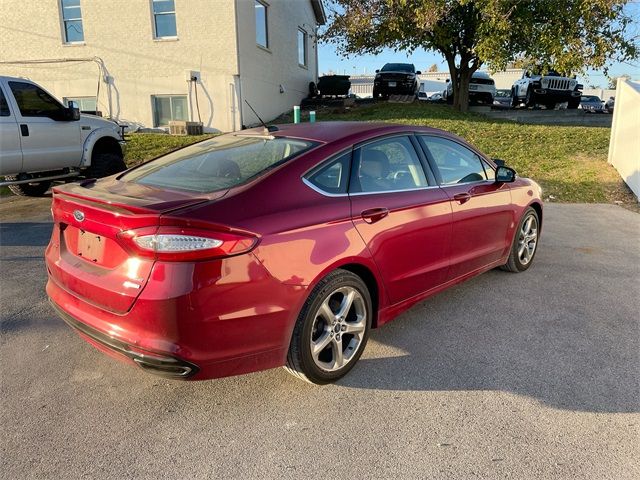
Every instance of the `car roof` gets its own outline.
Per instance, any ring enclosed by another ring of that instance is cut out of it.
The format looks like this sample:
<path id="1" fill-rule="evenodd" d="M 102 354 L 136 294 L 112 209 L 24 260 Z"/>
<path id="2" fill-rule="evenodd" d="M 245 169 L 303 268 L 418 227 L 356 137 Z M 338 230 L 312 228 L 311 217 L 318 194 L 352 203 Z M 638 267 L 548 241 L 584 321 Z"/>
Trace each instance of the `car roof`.
<path id="1" fill-rule="evenodd" d="M 352 139 L 354 143 L 370 137 L 405 131 L 419 131 L 427 133 L 435 133 L 449 135 L 448 133 L 438 129 L 426 127 L 378 122 L 335 121 L 325 122 L 290 124 L 278 125 L 278 130 L 270 133 L 277 137 L 290 137 L 304 139 L 316 142 L 327 143 L 348 139 Z M 263 127 L 243 131 L 242 134 L 254 134 L 261 135 L 264 131 Z"/>

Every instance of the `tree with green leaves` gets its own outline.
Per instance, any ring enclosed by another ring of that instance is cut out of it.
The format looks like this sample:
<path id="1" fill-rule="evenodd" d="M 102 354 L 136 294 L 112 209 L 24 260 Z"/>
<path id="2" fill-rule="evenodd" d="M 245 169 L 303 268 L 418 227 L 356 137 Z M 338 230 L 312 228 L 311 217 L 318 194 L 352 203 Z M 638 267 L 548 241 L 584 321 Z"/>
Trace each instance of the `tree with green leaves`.
<path id="1" fill-rule="evenodd" d="M 628 0 L 330 0 L 329 8 L 330 16 L 328 24 L 322 35 L 323 40 L 336 44 L 340 52 L 345 55 L 369 53 L 376 54 L 385 48 L 411 52 L 418 48 L 440 52 L 447 62 L 454 92 L 454 108 L 463 111 L 467 109 L 469 97 L 469 84 L 472 74 L 484 65 L 495 71 L 503 69 L 511 62 L 533 59 L 536 64 L 568 75 L 582 72 L 587 68 L 605 69 L 609 61 L 628 61 L 638 58 L 638 41 L 626 31 L 633 19 L 623 9 Z"/>

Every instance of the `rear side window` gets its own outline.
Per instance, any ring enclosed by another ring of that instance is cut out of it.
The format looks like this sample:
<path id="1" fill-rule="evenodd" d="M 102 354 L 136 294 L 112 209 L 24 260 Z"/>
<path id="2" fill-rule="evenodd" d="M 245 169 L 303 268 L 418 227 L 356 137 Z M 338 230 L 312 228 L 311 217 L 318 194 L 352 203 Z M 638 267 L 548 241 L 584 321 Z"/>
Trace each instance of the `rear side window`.
<path id="1" fill-rule="evenodd" d="M 331 194 L 346 194 L 349 177 L 349 170 L 351 159 L 351 150 L 347 153 L 343 154 L 334 160 L 329 162 L 315 170 L 305 177 L 307 181 L 322 191 Z"/>
<path id="2" fill-rule="evenodd" d="M 442 184 L 446 185 L 467 183 L 487 180 L 487 176 L 484 168 L 484 163 L 479 156 L 469 149 L 453 141 L 442 138 L 430 136 L 420 136 L 428 151 L 435 162 L 442 178 Z"/>
<path id="3" fill-rule="evenodd" d="M 3 92 L 1 88 L 0 91 L 0 116 L 9 116 L 10 112 L 8 104 Z"/>
<path id="4" fill-rule="evenodd" d="M 354 166 L 355 170 L 350 191 L 354 193 L 371 193 L 388 191 L 409 190 L 429 186 L 422 165 L 412 144 L 408 137 L 404 136 L 387 138 L 367 144 L 359 149 L 359 159 Z"/>
<path id="5" fill-rule="evenodd" d="M 19 82 L 11 81 L 9 86 L 13 94 L 21 114 L 24 117 L 48 117 L 58 112 L 64 108 L 58 101 L 42 89 L 34 84 L 23 82 Z"/>
<path id="6" fill-rule="evenodd" d="M 315 146 L 315 143 L 305 140 L 281 137 L 270 139 L 237 135 L 222 135 L 215 138 L 201 142 L 153 160 L 134 169 L 124 175 L 120 180 L 146 185 L 164 188 L 184 190 L 203 193 L 226 189 L 236 186 L 262 174 L 272 168 L 285 162 Z"/>

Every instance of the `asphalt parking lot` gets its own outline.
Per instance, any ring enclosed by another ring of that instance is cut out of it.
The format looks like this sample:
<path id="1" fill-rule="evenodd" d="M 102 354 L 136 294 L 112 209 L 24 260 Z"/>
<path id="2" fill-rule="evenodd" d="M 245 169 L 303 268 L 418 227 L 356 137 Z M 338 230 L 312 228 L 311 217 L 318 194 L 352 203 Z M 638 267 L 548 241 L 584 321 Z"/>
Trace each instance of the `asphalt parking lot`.
<path id="1" fill-rule="evenodd" d="M 186 383 L 161 379 L 110 359 L 84 342 L 54 315 L 44 296 L 45 274 L 42 255 L 51 230 L 47 199 L 0 202 L 0 290 L 1 296 L 0 381 L 0 470 L 3 478 L 440 478 L 534 479 L 541 478 L 640 479 L 640 215 L 612 205 L 547 205 L 540 248 L 531 270 L 519 275 L 494 270 L 422 303 L 372 335 L 363 357 L 353 371 L 336 385 L 318 387 L 299 382 L 281 369 L 214 381 Z"/>

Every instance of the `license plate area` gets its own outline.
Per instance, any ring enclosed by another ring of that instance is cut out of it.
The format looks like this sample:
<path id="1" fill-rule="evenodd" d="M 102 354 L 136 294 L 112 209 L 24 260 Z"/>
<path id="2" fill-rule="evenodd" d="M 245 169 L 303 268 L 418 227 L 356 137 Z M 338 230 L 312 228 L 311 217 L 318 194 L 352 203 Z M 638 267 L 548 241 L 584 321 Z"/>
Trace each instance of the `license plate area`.
<path id="1" fill-rule="evenodd" d="M 391 87 L 396 87 L 396 82 L 394 81 L 392 82 L 388 82 L 388 86 Z"/>
<path id="2" fill-rule="evenodd" d="M 105 244 L 105 238 L 95 234 L 82 230 L 78 230 L 78 238 L 77 255 L 89 261 L 102 264 L 104 260 Z"/>

